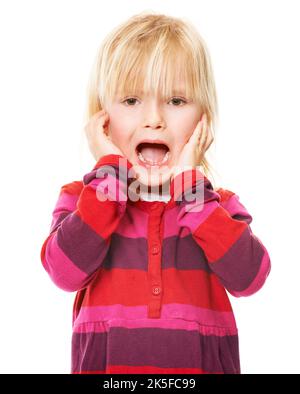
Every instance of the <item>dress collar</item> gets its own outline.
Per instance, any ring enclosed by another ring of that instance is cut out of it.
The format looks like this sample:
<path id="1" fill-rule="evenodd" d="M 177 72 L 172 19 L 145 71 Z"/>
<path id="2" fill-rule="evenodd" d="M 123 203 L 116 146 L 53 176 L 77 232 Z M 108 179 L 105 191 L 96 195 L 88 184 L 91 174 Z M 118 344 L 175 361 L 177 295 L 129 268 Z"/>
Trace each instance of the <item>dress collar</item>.
<path id="1" fill-rule="evenodd" d="M 168 202 L 160 201 L 151 201 L 141 200 L 133 201 L 129 199 L 127 203 L 128 203 L 132 206 L 136 207 L 141 210 L 148 212 L 154 212 L 158 211 L 171 209 L 177 205 L 177 203 L 172 197 Z"/>

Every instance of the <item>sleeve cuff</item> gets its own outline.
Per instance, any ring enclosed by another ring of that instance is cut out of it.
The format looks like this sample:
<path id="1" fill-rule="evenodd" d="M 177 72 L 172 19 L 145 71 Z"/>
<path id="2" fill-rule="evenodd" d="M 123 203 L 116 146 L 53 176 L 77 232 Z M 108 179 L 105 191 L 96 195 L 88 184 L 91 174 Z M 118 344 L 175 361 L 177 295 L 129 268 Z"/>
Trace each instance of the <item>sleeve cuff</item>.
<path id="1" fill-rule="evenodd" d="M 212 189 L 212 187 L 210 182 L 206 176 L 197 168 L 191 168 L 178 173 L 172 180 L 170 186 L 170 194 L 173 199 L 177 201 L 182 200 L 184 195 L 190 192 L 195 189 L 197 185 L 202 182 L 206 185 L 210 185 Z"/>
<path id="2" fill-rule="evenodd" d="M 98 171 L 101 171 L 103 167 L 103 172 L 110 172 L 115 175 L 116 178 L 124 183 L 128 182 L 128 173 L 132 165 L 125 156 L 114 154 L 110 154 L 101 157 L 94 166 L 92 170 L 83 177 L 83 184 L 86 185 L 94 179 L 98 177 L 97 174 L 99 175 Z M 108 167 L 104 170 L 105 165 Z"/>

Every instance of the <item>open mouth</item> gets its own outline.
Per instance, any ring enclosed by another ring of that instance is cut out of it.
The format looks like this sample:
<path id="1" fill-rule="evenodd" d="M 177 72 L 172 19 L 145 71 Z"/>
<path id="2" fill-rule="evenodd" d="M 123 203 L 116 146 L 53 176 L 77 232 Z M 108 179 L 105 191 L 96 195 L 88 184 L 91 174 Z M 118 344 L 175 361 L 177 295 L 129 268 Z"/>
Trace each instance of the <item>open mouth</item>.
<path id="1" fill-rule="evenodd" d="M 167 165 L 170 157 L 170 152 L 169 148 L 166 144 L 160 143 L 156 143 L 142 142 L 136 146 L 136 151 L 140 164 L 146 167 L 159 167 L 163 165 Z"/>

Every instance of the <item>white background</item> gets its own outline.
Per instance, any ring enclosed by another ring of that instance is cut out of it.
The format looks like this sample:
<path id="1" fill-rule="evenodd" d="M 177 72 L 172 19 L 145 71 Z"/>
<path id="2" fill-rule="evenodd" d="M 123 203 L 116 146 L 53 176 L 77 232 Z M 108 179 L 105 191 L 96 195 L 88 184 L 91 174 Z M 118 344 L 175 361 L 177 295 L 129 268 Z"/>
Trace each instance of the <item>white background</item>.
<path id="1" fill-rule="evenodd" d="M 71 313 L 75 293 L 67 293 L 54 285 L 41 265 L 40 250 L 49 230 L 52 212 L 61 186 L 74 180 L 82 180 L 83 175 L 91 170 L 94 160 L 88 150 L 83 132 L 83 123 L 88 75 L 99 44 L 110 30 L 134 14 L 147 10 L 188 18 L 196 27 L 207 43 L 212 58 L 220 109 L 220 121 L 215 144 L 210 148 L 221 186 L 235 192 L 253 217 L 252 230 L 263 242 L 270 254 L 273 269 L 263 288 L 253 296 L 245 298 L 230 297 L 239 329 L 242 373 L 300 373 L 299 275 L 299 145 L 300 67 L 299 44 L 300 31 L 299 18 L 300 5 L 298 0 L 241 0 L 101 1 L 18 1 L 9 0 L 0 2 L 0 60 L 1 206 L 0 373 L 69 373 L 71 349 Z"/>

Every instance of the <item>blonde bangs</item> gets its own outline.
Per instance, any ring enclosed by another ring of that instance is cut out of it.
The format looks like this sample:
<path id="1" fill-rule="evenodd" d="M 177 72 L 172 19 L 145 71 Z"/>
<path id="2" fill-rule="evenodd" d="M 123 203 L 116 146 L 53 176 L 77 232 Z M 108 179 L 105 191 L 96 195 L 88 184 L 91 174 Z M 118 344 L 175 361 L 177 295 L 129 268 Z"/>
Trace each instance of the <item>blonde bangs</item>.
<path id="1" fill-rule="evenodd" d="M 151 94 L 164 99 L 171 96 L 176 93 L 180 93 L 194 100 L 197 96 L 196 92 L 200 90 L 195 79 L 195 72 L 190 61 L 190 55 L 179 48 L 177 43 L 161 42 L 156 42 L 152 40 L 148 40 L 148 42 L 143 42 L 127 47 L 122 48 L 123 51 L 118 53 L 119 58 L 114 60 L 115 66 L 113 71 L 99 90 L 99 95 L 103 103 L 111 102 L 117 95 L 123 96 L 142 92 Z M 181 56 L 177 57 L 180 50 Z"/>

